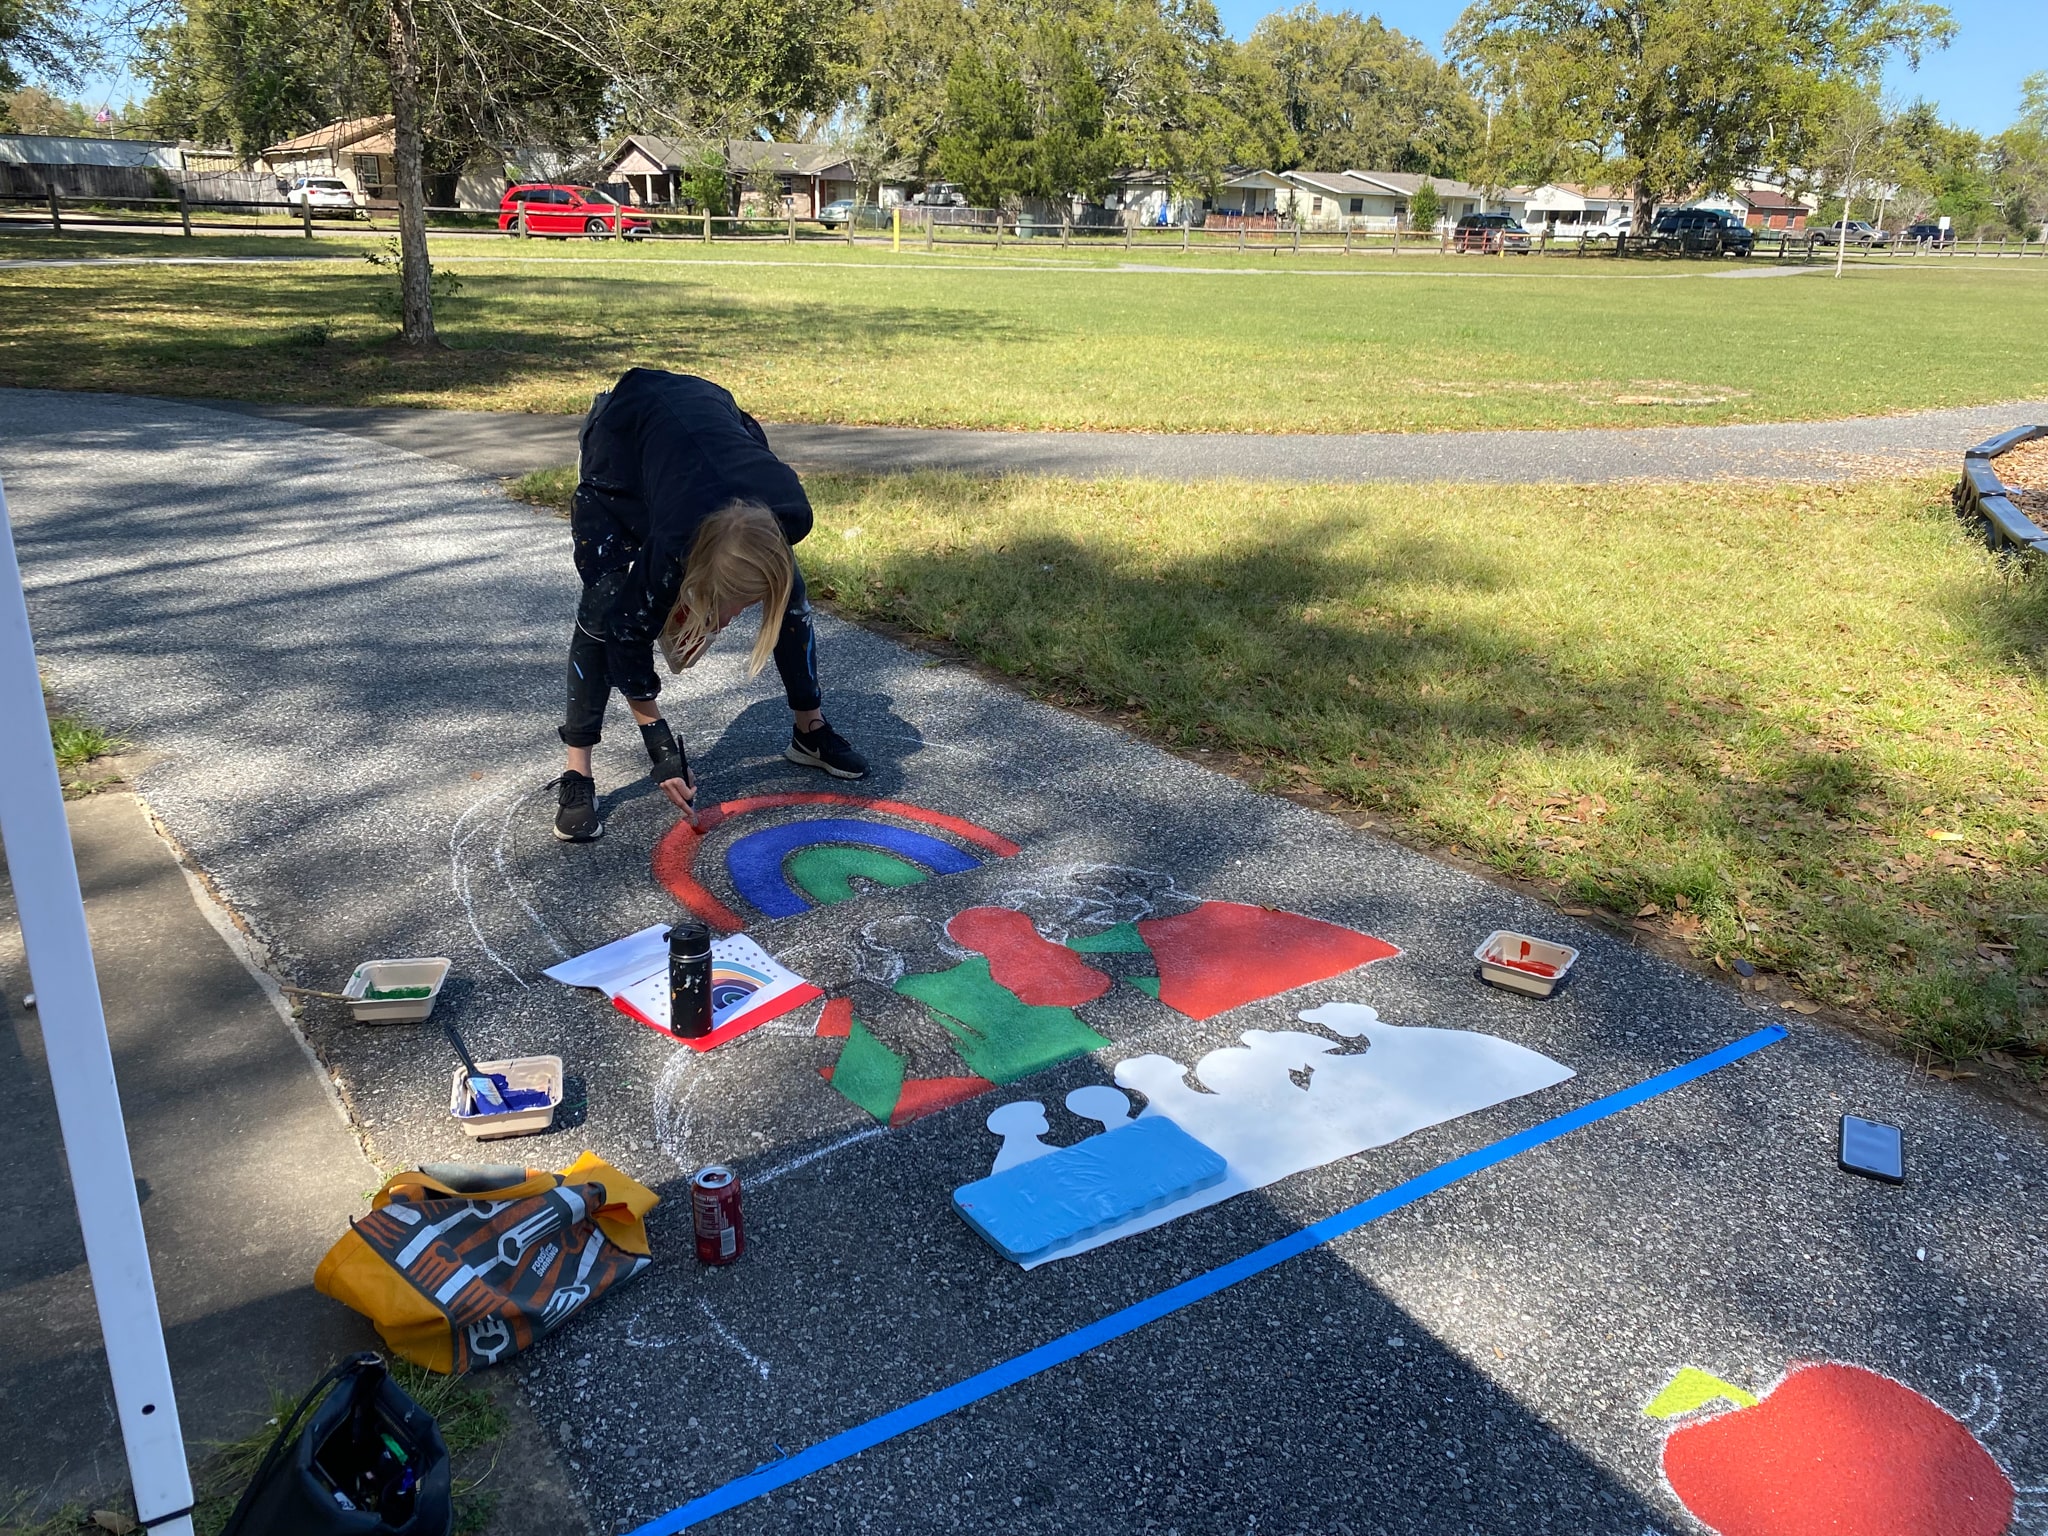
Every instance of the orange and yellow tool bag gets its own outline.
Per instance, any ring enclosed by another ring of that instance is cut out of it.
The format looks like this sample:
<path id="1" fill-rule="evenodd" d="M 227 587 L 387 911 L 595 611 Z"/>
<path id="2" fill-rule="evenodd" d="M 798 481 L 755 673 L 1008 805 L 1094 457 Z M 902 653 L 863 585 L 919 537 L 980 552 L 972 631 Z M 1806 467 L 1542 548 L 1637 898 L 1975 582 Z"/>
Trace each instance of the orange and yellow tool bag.
<path id="1" fill-rule="evenodd" d="M 652 1263 L 644 1219 L 661 1197 L 587 1151 L 560 1174 L 508 1166 L 431 1165 L 392 1176 L 373 1198 L 373 1208 L 324 1256 L 315 1274 L 315 1287 L 369 1318 L 391 1351 L 433 1372 L 458 1372 L 503 1361 L 553 1331 L 595 1298 Z"/>

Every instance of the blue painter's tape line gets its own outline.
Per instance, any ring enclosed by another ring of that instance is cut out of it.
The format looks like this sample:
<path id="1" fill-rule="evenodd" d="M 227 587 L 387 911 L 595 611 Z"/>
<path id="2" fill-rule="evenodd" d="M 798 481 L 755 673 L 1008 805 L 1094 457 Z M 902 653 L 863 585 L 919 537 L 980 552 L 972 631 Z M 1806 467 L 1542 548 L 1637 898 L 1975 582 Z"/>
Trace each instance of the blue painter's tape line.
<path id="1" fill-rule="evenodd" d="M 850 844 L 874 847 L 896 853 L 939 874 L 959 873 L 979 867 L 980 860 L 945 841 L 890 824 L 845 818 L 820 818 L 774 825 L 736 839 L 726 850 L 726 865 L 737 892 L 763 914 L 773 918 L 795 916 L 811 908 L 811 903 L 791 887 L 783 872 L 784 861 L 797 849 L 824 844 Z"/>
<path id="2" fill-rule="evenodd" d="M 848 1429 L 809 1448 L 729 1482 L 638 1528 L 630 1536 L 671 1536 L 1046 1371 L 1414 1203 L 1475 1174 L 1676 1089 L 1788 1037 L 1786 1029 L 1769 1025 L 1716 1051 L 1464 1155 L 1265 1246 L 905 1406 Z"/>

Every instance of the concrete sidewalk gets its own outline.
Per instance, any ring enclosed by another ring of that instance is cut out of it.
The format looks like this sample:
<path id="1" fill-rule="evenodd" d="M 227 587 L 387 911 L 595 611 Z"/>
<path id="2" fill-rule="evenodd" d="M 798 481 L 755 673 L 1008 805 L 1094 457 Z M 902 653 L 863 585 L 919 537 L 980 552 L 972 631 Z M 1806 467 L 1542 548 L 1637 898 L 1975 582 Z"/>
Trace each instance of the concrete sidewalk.
<path id="1" fill-rule="evenodd" d="M 1235 478 L 1317 482 L 1601 483 L 1762 477 L 1825 482 L 1879 474 L 1954 471 L 1964 448 L 2012 425 L 2048 419 L 2048 401 L 1842 420 L 1741 426 L 1341 435 L 1107 432 L 1041 432 L 785 424 L 767 426 L 773 448 L 802 472 L 1030 474 L 1096 479 L 1135 476 L 1180 480 Z M 306 406 L 208 400 L 210 408 L 344 433 L 494 475 L 510 476 L 575 462 L 581 418 L 513 413 Z"/>
<path id="2" fill-rule="evenodd" d="M 243 962 L 229 917 L 187 874 L 132 793 L 106 792 L 67 806 L 186 1442 L 195 1467 L 220 1443 L 248 1435 L 271 1415 L 273 1394 L 296 1396 L 342 1355 L 381 1346 L 369 1323 L 312 1289 L 313 1267 L 382 1180 L 280 1004 Z M 22 1498 L 31 1519 L 73 1502 L 117 1503 L 126 1469 L 49 1083 L 11 886 L 0 876 L 0 1070 L 12 1111 L 0 1121 L 0 1159 L 12 1175 L 0 1189 L 0 1340 L 0 1513 Z M 523 1409 L 510 1402 L 515 1425 L 490 1486 L 506 1494 L 492 1531 L 537 1536 L 576 1529 L 582 1521 Z"/>

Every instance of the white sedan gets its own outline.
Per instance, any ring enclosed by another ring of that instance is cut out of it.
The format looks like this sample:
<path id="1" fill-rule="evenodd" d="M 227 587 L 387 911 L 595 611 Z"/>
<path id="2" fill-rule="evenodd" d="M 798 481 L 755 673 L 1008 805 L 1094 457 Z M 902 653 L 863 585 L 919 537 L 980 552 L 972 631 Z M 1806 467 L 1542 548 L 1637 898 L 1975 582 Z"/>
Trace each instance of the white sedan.
<path id="1" fill-rule="evenodd" d="M 364 206 L 358 194 L 339 177 L 301 177 L 296 179 L 285 193 L 285 203 L 294 213 L 309 209 L 314 214 L 339 214 L 352 217 Z"/>

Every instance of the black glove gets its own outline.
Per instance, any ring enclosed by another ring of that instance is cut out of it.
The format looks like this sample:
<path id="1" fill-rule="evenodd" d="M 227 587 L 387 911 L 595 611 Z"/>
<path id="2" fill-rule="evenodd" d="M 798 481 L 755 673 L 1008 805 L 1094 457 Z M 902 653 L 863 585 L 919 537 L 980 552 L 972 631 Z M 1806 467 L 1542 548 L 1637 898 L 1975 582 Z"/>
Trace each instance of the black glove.
<path id="1" fill-rule="evenodd" d="M 691 784 L 684 752 L 665 720 L 658 720 L 650 724 L 640 726 L 640 731 L 651 762 L 650 777 L 657 785 L 676 778 Z"/>

